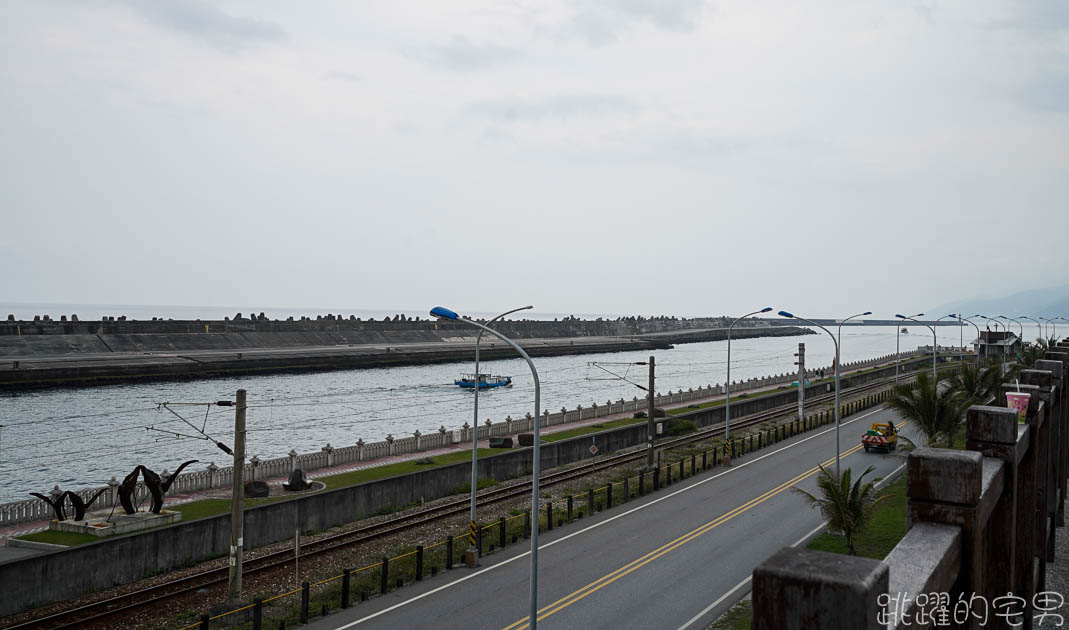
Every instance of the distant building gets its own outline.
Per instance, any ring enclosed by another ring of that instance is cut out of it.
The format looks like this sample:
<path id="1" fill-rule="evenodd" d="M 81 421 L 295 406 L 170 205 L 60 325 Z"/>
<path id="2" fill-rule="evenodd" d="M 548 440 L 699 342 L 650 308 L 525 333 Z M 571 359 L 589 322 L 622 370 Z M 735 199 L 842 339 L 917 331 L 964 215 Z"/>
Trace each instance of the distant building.
<path id="1" fill-rule="evenodd" d="M 1011 331 L 1000 331 L 996 332 L 988 330 L 981 331 L 980 338 L 974 344 L 975 351 L 981 356 L 1015 357 L 1022 351 L 1022 341 Z"/>

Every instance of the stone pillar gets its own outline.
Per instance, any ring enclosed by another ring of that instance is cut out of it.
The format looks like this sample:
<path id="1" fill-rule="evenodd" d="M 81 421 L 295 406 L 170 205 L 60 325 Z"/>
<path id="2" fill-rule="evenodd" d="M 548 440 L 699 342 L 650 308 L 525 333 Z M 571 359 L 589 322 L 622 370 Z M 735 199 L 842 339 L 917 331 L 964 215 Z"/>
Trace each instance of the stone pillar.
<path id="1" fill-rule="evenodd" d="M 962 527 L 962 549 L 961 570 L 958 584 L 966 592 L 984 594 L 983 516 L 981 506 L 984 458 L 980 452 L 929 448 L 919 448 L 910 454 L 907 461 L 908 478 L 907 483 L 907 528 L 921 521 Z"/>
<path id="2" fill-rule="evenodd" d="M 506 435 L 510 435 L 514 432 L 513 429 L 513 420 L 510 415 L 506 417 L 505 422 L 506 429 L 505 432 Z"/>
<path id="3" fill-rule="evenodd" d="M 757 630 L 882 630 L 888 624 L 882 623 L 884 608 L 878 604 L 878 597 L 889 592 L 889 567 L 880 561 L 852 556 L 785 547 L 755 568 L 753 573 L 752 610 L 752 629 Z"/>
<path id="4" fill-rule="evenodd" d="M 491 421 L 489 418 L 485 421 L 486 429 L 486 437 L 488 440 L 491 436 Z"/>
<path id="5" fill-rule="evenodd" d="M 389 456 L 395 455 L 394 438 L 392 434 L 388 434 L 385 441 L 387 442 L 387 452 Z"/>
<path id="6" fill-rule="evenodd" d="M 473 441 L 473 435 L 471 431 L 471 425 L 466 421 L 462 427 L 462 441 Z"/>
<path id="7" fill-rule="evenodd" d="M 423 451 L 422 437 L 422 433 L 417 429 L 414 433 L 415 442 L 417 451 Z"/>
<path id="8" fill-rule="evenodd" d="M 549 425 L 549 414 L 548 410 L 544 410 L 544 413 L 542 419 L 542 426 L 544 427 L 548 427 Z"/>
<path id="9" fill-rule="evenodd" d="M 118 504 L 118 488 L 120 484 L 114 475 L 107 484 L 109 489 L 107 494 L 108 498 L 109 506 L 114 506 Z"/>
<path id="10" fill-rule="evenodd" d="M 447 443 L 447 437 L 446 435 L 447 431 L 444 425 L 440 425 L 439 432 L 440 436 L 439 447 L 444 447 Z"/>
<path id="11" fill-rule="evenodd" d="M 209 488 L 214 488 L 219 487 L 218 471 L 218 467 L 214 464 L 214 460 L 208 464 L 207 469 L 206 469 L 209 474 Z"/>
<path id="12" fill-rule="evenodd" d="M 326 446 L 321 449 L 322 452 L 326 454 L 327 462 L 327 466 L 329 467 L 334 465 L 334 447 L 328 442 Z"/>
<path id="13" fill-rule="evenodd" d="M 289 461 L 289 472 L 291 473 L 297 469 L 297 457 L 298 455 L 295 449 L 290 449 L 292 450 L 288 453 Z"/>
<path id="14" fill-rule="evenodd" d="M 1004 593 L 1015 591 L 1015 552 L 1017 548 L 1017 505 L 1018 463 L 1023 455 L 1028 442 L 1018 440 L 1018 430 L 1028 430 L 1022 425 L 1018 425 L 1017 415 L 1014 410 L 1002 407 L 974 405 L 968 409 L 966 420 L 966 449 L 1004 462 L 1004 486 L 987 524 L 987 542 L 983 551 L 987 560 L 983 593 Z"/>
<path id="15" fill-rule="evenodd" d="M 365 444 L 361 437 L 356 442 L 357 450 L 357 461 L 364 461 L 365 455 Z"/>
<path id="16" fill-rule="evenodd" d="M 249 478 L 251 480 L 258 480 L 260 476 L 259 474 L 259 470 L 261 463 L 260 458 L 255 454 L 250 460 L 251 468 Z"/>

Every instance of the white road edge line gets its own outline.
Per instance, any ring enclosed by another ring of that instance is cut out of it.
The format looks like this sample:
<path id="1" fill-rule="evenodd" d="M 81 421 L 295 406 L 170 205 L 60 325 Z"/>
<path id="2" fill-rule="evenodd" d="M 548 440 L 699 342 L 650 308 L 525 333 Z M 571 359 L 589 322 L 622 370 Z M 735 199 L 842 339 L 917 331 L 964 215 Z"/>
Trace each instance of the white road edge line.
<path id="1" fill-rule="evenodd" d="M 832 427 L 823 431 L 746 462 L 666 495 L 560 538 L 539 546 L 539 551 L 607 524 L 699 486 L 752 464 L 836 430 Z M 338 626 L 334 630 L 345 630 L 362 623 L 454 586 L 492 570 L 499 568 L 529 555 L 530 550 L 436 588 L 344 625 Z M 885 405 L 882 405 L 870 412 L 848 421 L 840 423 L 840 427 L 852 423 L 886 409 Z"/>
<path id="2" fill-rule="evenodd" d="M 752 580 L 752 572 L 751 574 L 678 628 L 677 630 L 685 630 L 703 617 Z M 800 538 L 789 546 L 796 547 L 820 530 L 826 527 L 827 522 L 825 521 Z M 902 464 L 875 484 L 877 488 L 896 476 L 907 464 Z"/>

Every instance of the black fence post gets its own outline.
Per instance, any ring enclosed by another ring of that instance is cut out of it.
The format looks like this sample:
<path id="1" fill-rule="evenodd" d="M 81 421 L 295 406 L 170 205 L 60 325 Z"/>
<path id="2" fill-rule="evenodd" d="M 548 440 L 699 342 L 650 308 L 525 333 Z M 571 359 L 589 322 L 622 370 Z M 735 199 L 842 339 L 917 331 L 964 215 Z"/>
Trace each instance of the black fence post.
<path id="1" fill-rule="evenodd" d="M 736 456 L 736 440 L 731 440 L 730 447 L 730 455 L 733 460 Z"/>
<path id="2" fill-rule="evenodd" d="M 200 617 L 200 630 L 208 630 L 210 625 L 210 618 L 208 614 L 202 614 Z"/>
<path id="3" fill-rule="evenodd" d="M 623 480 L 623 502 L 627 502 L 630 498 L 629 493 L 629 478 L 625 477 Z"/>
<path id="4" fill-rule="evenodd" d="M 613 506 L 613 485 L 611 481 L 608 484 L 606 489 L 607 493 L 607 509 L 611 509 Z"/>
<path id="5" fill-rule="evenodd" d="M 574 497 L 572 495 L 568 495 L 566 503 L 567 517 L 568 522 L 571 522 L 573 519 Z"/>
<path id="6" fill-rule="evenodd" d="M 383 557 L 381 563 L 380 588 L 380 593 L 385 595 L 388 591 L 388 578 L 389 560 L 387 557 Z"/>
<path id="7" fill-rule="evenodd" d="M 531 514 L 529 510 L 524 513 L 524 539 L 529 538 L 531 534 Z"/>
<path id="8" fill-rule="evenodd" d="M 423 576 L 424 562 L 424 545 L 417 545 L 416 550 L 416 560 L 415 577 L 416 581 L 421 581 Z"/>
<path id="9" fill-rule="evenodd" d="M 262 614 L 263 602 L 262 598 L 257 598 L 254 600 L 253 619 L 253 630 L 262 630 Z"/>
<path id="10" fill-rule="evenodd" d="M 595 492 L 593 487 L 588 490 L 588 513 L 592 516 L 595 512 Z"/>
<path id="11" fill-rule="evenodd" d="M 713 465 L 714 467 L 719 465 L 719 451 L 718 449 L 713 451 Z"/>
<path id="12" fill-rule="evenodd" d="M 300 622 L 305 625 L 308 621 L 309 615 L 310 585 L 310 582 L 304 581 L 301 586 Z"/>
<path id="13" fill-rule="evenodd" d="M 476 537 L 477 555 L 480 559 L 483 555 L 483 534 L 482 536 L 483 528 L 480 526 L 476 525 Z"/>
<path id="14" fill-rule="evenodd" d="M 754 437 L 752 433 L 749 437 L 749 447 L 748 449 L 751 453 L 754 449 Z"/>
<path id="15" fill-rule="evenodd" d="M 702 469 L 703 471 L 707 469 L 708 468 L 707 463 L 707 451 L 703 451 L 702 454 Z"/>
<path id="16" fill-rule="evenodd" d="M 450 570 L 453 566 L 454 540 L 451 535 L 447 537 L 446 544 L 446 555 L 445 566 L 446 570 Z"/>
<path id="17" fill-rule="evenodd" d="M 505 517 L 500 517 L 499 522 L 499 547 L 504 547 L 507 543 L 507 521 Z"/>
<path id="18" fill-rule="evenodd" d="M 546 505 L 547 530 L 553 530 L 553 507 L 552 500 Z"/>
<path id="19" fill-rule="evenodd" d="M 762 433 L 758 433 L 758 449 L 763 449 L 762 438 L 763 437 Z"/>
<path id="20" fill-rule="evenodd" d="M 696 456 L 692 454 L 691 459 L 691 474 L 692 476 L 697 473 L 696 464 Z"/>
<path id="21" fill-rule="evenodd" d="M 352 569 L 347 568 L 343 570 L 341 607 L 344 609 L 348 608 L 350 605 L 351 570 Z"/>
<path id="22" fill-rule="evenodd" d="M 668 464 L 665 468 L 666 474 L 666 481 L 665 485 L 667 486 L 672 484 L 672 465 Z"/>
<path id="23" fill-rule="evenodd" d="M 645 471 L 639 471 L 639 481 L 638 496 L 644 496 L 645 492 Z"/>
<path id="24" fill-rule="evenodd" d="M 653 489 L 655 492 L 659 490 L 660 486 L 660 469 L 656 467 L 652 470 L 653 482 Z"/>

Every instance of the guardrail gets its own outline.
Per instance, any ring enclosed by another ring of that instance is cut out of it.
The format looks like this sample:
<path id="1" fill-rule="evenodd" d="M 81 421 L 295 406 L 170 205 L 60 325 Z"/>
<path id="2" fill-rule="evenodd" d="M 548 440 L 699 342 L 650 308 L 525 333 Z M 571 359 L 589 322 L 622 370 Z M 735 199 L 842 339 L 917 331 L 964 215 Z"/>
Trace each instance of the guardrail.
<path id="1" fill-rule="evenodd" d="M 883 561 L 791 548 L 784 548 L 753 570 L 753 626 L 754 630 L 805 628 L 833 629 L 931 627 L 1030 627 L 1045 614 L 1049 621 L 1062 618 L 1063 595 L 1046 591 L 1046 563 L 1054 560 L 1055 531 L 1064 524 L 1068 446 L 1066 377 L 1069 371 L 1069 342 L 1057 343 L 1033 369 L 1021 371 L 1020 389 L 1032 393 L 1025 423 L 1019 423 L 1015 411 L 1001 406 L 972 406 L 966 417 L 967 444 L 965 452 L 922 447 L 909 455 L 907 467 L 907 534 Z M 1005 406 L 1006 391 L 1017 391 L 1016 384 L 1004 384 L 997 400 Z"/>

